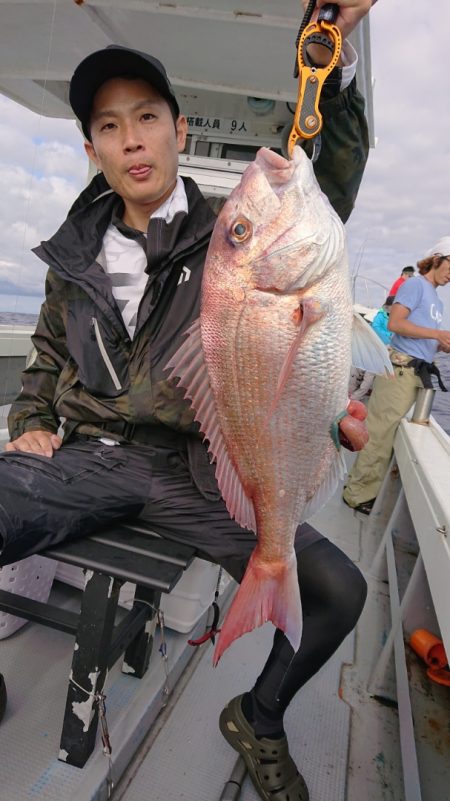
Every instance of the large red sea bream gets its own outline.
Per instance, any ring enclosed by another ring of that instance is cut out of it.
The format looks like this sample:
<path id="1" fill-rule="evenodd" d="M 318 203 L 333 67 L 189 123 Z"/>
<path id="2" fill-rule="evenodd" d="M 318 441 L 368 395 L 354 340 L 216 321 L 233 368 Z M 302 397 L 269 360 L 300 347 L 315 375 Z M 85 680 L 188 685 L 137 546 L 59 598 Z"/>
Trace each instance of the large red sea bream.
<path id="1" fill-rule="evenodd" d="M 336 443 L 337 421 L 348 405 L 353 312 L 343 224 L 319 188 L 308 157 L 297 147 L 292 162 L 263 147 L 247 169 L 221 211 L 213 233 L 204 270 L 200 318 L 190 327 L 187 338 L 168 365 L 189 398 L 216 465 L 216 477 L 229 512 L 239 524 L 256 532 L 257 543 L 240 586 L 224 622 L 214 656 L 215 664 L 233 640 L 269 620 L 286 634 L 295 651 L 300 646 L 302 614 L 293 542 L 297 525 L 309 517 L 332 496 L 343 473 L 343 456 Z M 354 364 L 381 373 L 390 365 L 384 346 L 363 320 L 356 318 Z M 364 424 L 349 414 L 339 424 L 349 440 L 358 448 L 365 440 Z"/>

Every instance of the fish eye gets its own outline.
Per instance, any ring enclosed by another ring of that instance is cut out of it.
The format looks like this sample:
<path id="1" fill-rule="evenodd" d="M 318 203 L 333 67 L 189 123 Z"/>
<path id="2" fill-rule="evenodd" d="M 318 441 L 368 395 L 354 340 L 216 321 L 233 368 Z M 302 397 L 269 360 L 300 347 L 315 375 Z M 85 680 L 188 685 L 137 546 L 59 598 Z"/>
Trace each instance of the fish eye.
<path id="1" fill-rule="evenodd" d="M 252 224 L 246 217 L 242 217 L 235 220 L 232 225 L 230 231 L 231 238 L 236 242 L 239 243 L 245 242 L 252 234 Z"/>

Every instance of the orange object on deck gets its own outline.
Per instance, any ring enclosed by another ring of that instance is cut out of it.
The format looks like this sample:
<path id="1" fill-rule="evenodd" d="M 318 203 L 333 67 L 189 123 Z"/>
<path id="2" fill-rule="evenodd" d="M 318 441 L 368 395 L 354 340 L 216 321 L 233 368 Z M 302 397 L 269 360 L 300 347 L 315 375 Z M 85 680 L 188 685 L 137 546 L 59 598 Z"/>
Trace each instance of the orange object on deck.
<path id="1" fill-rule="evenodd" d="M 430 669 L 427 673 L 440 671 L 448 665 L 448 660 L 442 640 L 437 637 L 425 629 L 417 629 L 411 634 L 410 641 L 410 645 L 413 649 L 424 661 Z M 449 670 L 445 672 L 450 676 Z"/>
<path id="2" fill-rule="evenodd" d="M 433 681 L 439 684 L 450 687 L 450 671 L 447 665 L 447 667 L 441 669 L 437 669 L 429 668 L 427 671 L 427 676 Z"/>

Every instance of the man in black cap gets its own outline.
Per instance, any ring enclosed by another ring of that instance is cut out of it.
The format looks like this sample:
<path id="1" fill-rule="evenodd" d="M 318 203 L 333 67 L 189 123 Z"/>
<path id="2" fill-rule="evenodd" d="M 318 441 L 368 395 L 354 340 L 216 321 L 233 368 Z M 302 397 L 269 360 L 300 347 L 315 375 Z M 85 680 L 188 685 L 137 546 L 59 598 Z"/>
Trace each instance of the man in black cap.
<path id="1" fill-rule="evenodd" d="M 163 65 L 151 55 L 112 45 L 87 57 L 73 73 L 69 98 L 86 138 L 86 151 L 100 171 L 74 204 L 60 230 L 34 252 L 47 263 L 46 297 L 34 337 L 35 357 L 23 374 L 23 389 L 11 409 L 9 424 L 11 441 L 0 458 L 0 533 L 2 548 L 0 564 L 8 564 L 59 542 L 88 534 L 111 521 L 141 513 L 162 536 L 194 544 L 200 556 L 219 563 L 240 582 L 256 539 L 230 519 L 190 408 L 168 377 L 164 368 L 181 343 L 185 331 L 199 314 L 202 271 L 215 217 L 193 181 L 178 176 L 178 155 L 185 146 L 187 128 Z M 271 654 L 252 691 L 232 700 L 222 713 L 219 727 L 228 741 L 244 757 L 259 795 L 266 801 L 308 800 L 308 790 L 289 753 L 283 726 L 283 714 L 295 693 L 326 661 L 357 622 L 367 590 L 361 573 L 343 553 L 306 523 L 299 527 L 296 545 L 305 618 L 302 644 L 296 655 L 282 632 L 277 630 Z M 322 108 L 324 123 L 322 157 L 317 163 L 317 175 L 343 219 L 350 213 L 367 157 L 367 133 L 362 100 L 348 65 L 333 75 Z M 371 0 L 338 0 L 340 12 L 337 22 L 346 36 L 367 11 Z M 61 418 L 65 418 L 63 440 L 58 433 Z M 345 46 L 346 61 L 352 60 L 351 51 Z"/>

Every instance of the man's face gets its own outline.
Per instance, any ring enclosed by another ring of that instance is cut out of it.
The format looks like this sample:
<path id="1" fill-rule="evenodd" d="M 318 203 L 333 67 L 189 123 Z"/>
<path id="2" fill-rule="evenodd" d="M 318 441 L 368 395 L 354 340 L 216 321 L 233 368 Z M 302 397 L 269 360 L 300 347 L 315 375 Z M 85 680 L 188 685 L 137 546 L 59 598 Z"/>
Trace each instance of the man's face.
<path id="1" fill-rule="evenodd" d="M 173 191 L 176 182 L 178 165 L 178 154 L 184 150 L 187 130 L 186 117 L 180 116 L 175 124 L 169 105 L 149 83 L 139 79 L 133 80 L 114 78 L 103 84 L 95 95 L 91 118 L 91 142 L 85 142 L 86 152 L 102 172 L 112 189 L 123 198 L 125 206 L 124 222 L 146 231 L 149 217 Z"/>

